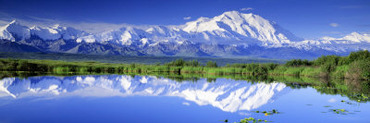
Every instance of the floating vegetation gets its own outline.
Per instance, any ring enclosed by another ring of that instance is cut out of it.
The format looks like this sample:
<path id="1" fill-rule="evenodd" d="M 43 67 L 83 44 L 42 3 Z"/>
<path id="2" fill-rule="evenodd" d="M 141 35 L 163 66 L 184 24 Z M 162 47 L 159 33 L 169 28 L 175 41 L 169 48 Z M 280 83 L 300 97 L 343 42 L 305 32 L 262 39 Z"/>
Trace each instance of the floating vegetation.
<path id="1" fill-rule="evenodd" d="M 265 122 L 272 122 L 270 121 L 269 121 L 261 119 L 256 119 L 252 117 L 248 117 L 250 118 L 241 119 L 239 123 L 247 123 L 254 122 L 252 123 Z"/>
<path id="2" fill-rule="evenodd" d="M 228 119 L 224 119 L 226 120 L 220 120 L 223 122 L 227 123 L 228 121 Z"/>
<path id="3" fill-rule="evenodd" d="M 329 108 L 327 107 L 331 107 L 333 106 L 327 105 L 323 107 Z"/>
<path id="4" fill-rule="evenodd" d="M 255 111 L 255 113 L 261 113 L 265 115 L 266 116 L 272 115 L 273 114 L 277 114 L 281 112 L 279 112 L 275 109 L 274 109 L 270 111 Z"/>
<path id="5" fill-rule="evenodd" d="M 271 111 L 274 113 L 279 113 L 274 109 Z"/>
<path id="6" fill-rule="evenodd" d="M 349 105 L 356 105 L 353 103 L 348 101 L 342 100 L 341 102 L 345 103 Z"/>
<path id="7" fill-rule="evenodd" d="M 337 114 L 341 114 L 345 115 L 349 112 L 347 110 L 343 109 L 330 109 L 330 111 L 336 113 Z"/>

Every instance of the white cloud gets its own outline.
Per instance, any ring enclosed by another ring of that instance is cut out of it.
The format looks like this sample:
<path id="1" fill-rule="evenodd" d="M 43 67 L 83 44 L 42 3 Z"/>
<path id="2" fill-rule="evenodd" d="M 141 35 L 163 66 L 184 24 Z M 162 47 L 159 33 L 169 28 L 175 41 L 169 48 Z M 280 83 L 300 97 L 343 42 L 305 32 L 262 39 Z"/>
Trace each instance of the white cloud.
<path id="1" fill-rule="evenodd" d="M 336 101 L 336 99 L 332 98 L 327 101 L 331 103 L 337 102 Z"/>
<path id="2" fill-rule="evenodd" d="M 330 23 L 330 26 L 334 27 L 338 27 L 340 25 L 337 23 Z"/>
<path id="3" fill-rule="evenodd" d="M 253 10 L 253 8 L 249 7 L 247 8 L 243 8 L 239 10 L 243 11 L 246 11 Z"/>
<path id="4" fill-rule="evenodd" d="M 245 112 L 239 112 L 239 115 L 246 116 L 250 116 L 252 114 Z"/>
<path id="5" fill-rule="evenodd" d="M 187 17 L 182 18 L 185 20 L 190 20 L 192 18 L 189 16 Z"/>
<path id="6" fill-rule="evenodd" d="M 182 104 L 188 106 L 191 104 L 187 102 L 183 102 Z"/>

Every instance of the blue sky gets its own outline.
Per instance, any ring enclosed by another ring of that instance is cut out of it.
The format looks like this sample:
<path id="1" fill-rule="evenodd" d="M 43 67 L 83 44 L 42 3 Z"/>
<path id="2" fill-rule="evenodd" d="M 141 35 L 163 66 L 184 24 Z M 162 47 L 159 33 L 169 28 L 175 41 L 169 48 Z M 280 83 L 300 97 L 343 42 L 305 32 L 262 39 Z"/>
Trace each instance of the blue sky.
<path id="1" fill-rule="evenodd" d="M 251 12 L 259 15 L 269 20 L 274 21 L 283 27 L 289 30 L 298 36 L 308 39 L 318 38 L 324 36 L 330 36 L 339 37 L 354 31 L 365 33 L 370 33 L 370 0 L 0 0 L 0 19 L 7 20 L 15 18 L 19 19 L 40 18 L 76 23 L 86 22 L 93 23 L 106 23 L 119 24 L 123 23 L 139 25 L 176 25 L 183 24 L 188 21 L 194 20 L 202 16 L 207 17 L 212 17 L 221 14 L 226 11 L 236 10 L 247 13 Z"/>

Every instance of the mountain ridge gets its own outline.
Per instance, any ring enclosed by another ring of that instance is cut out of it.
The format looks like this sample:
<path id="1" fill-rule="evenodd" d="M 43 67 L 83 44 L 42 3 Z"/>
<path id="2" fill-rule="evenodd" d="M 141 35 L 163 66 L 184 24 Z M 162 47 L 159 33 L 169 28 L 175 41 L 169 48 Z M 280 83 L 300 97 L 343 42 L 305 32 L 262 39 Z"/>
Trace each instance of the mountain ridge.
<path id="1" fill-rule="evenodd" d="M 96 33 L 90 33 L 70 27 L 64 27 L 57 25 L 47 27 L 37 26 L 27 27 L 22 25 L 15 20 L 4 26 L 0 27 L 0 39 L 3 45 L 6 42 L 16 42 L 12 44 L 26 45 L 45 52 L 73 53 L 126 55 L 128 51 L 133 54 L 161 56 L 197 56 L 232 57 L 253 56 L 267 58 L 280 58 L 284 59 L 299 58 L 311 59 L 318 56 L 331 54 L 338 55 L 345 55 L 352 51 L 370 49 L 370 39 L 369 34 L 361 34 L 354 32 L 342 38 L 325 37 L 319 40 L 305 40 L 296 36 L 287 30 L 272 22 L 252 13 L 247 14 L 236 11 L 229 11 L 211 18 L 201 17 L 196 20 L 188 22 L 182 25 L 164 26 L 153 25 L 142 27 L 128 25 L 118 29 Z M 293 54 L 293 56 L 287 56 L 281 54 Z"/>

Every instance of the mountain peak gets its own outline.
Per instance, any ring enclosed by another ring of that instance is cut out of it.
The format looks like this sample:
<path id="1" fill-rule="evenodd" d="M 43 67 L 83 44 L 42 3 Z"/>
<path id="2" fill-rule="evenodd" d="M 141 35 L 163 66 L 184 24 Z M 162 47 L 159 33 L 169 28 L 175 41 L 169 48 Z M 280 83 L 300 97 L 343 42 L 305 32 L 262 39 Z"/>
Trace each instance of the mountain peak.
<path id="1" fill-rule="evenodd" d="M 256 14 L 252 13 L 245 13 L 237 11 L 233 10 L 235 11 L 229 11 L 225 12 L 219 16 L 224 16 L 231 17 L 232 19 L 239 18 L 237 17 L 241 18 L 245 18 L 243 19 L 248 18 L 262 18 L 262 17 Z"/>
<path id="2" fill-rule="evenodd" d="M 15 25 L 20 26 L 22 25 L 16 20 L 12 20 L 12 21 L 2 27 L 4 29 L 8 28 L 12 26 L 17 26 Z"/>
<path id="3" fill-rule="evenodd" d="M 370 35 L 368 34 L 362 34 L 357 32 L 353 32 L 349 34 L 348 34 L 343 37 L 340 38 L 326 37 L 321 38 L 322 41 L 332 41 L 338 43 L 354 43 L 369 42 L 370 44 Z"/>
<path id="4" fill-rule="evenodd" d="M 358 35 L 356 36 L 361 35 L 357 32 L 353 32 L 349 34 L 352 35 Z"/>
<path id="5" fill-rule="evenodd" d="M 9 23 L 9 25 L 12 24 L 19 24 L 19 22 L 15 19 L 13 20 Z"/>
<path id="6" fill-rule="evenodd" d="M 243 14 L 237 11 L 227 11 L 225 12 L 221 15 L 225 15 L 236 16 Z"/>
<path id="7" fill-rule="evenodd" d="M 195 21 L 200 22 L 204 22 L 209 20 L 211 18 L 205 17 L 200 17 Z"/>
<path id="8" fill-rule="evenodd" d="M 60 24 L 55 24 L 51 27 L 56 29 L 58 28 L 61 28 Z"/>
<path id="9" fill-rule="evenodd" d="M 362 42 L 360 41 L 370 42 L 370 36 L 367 34 L 361 34 L 357 32 L 353 32 L 349 34 L 342 38 L 342 40 L 346 40 L 356 42 Z"/>
<path id="10" fill-rule="evenodd" d="M 26 39 L 30 37 L 30 29 L 28 27 L 24 26 L 21 25 L 17 20 L 13 20 L 8 24 L 0 28 L 0 39 L 15 40 L 15 39 L 20 40 Z"/>
<path id="11" fill-rule="evenodd" d="M 186 32 L 191 33 L 202 33 L 194 40 L 204 40 L 208 41 L 210 40 L 214 41 L 217 40 L 220 44 L 220 40 L 226 43 L 230 43 L 230 41 L 234 41 L 241 43 L 253 43 L 265 45 L 273 45 L 280 46 L 285 43 L 289 43 L 291 41 L 296 41 L 301 38 L 296 38 L 296 36 L 291 33 L 280 27 L 275 23 L 268 20 L 258 15 L 251 13 L 246 14 L 238 11 L 228 11 L 212 18 L 200 18 L 195 21 L 191 21 L 185 24 L 182 29 Z"/>

